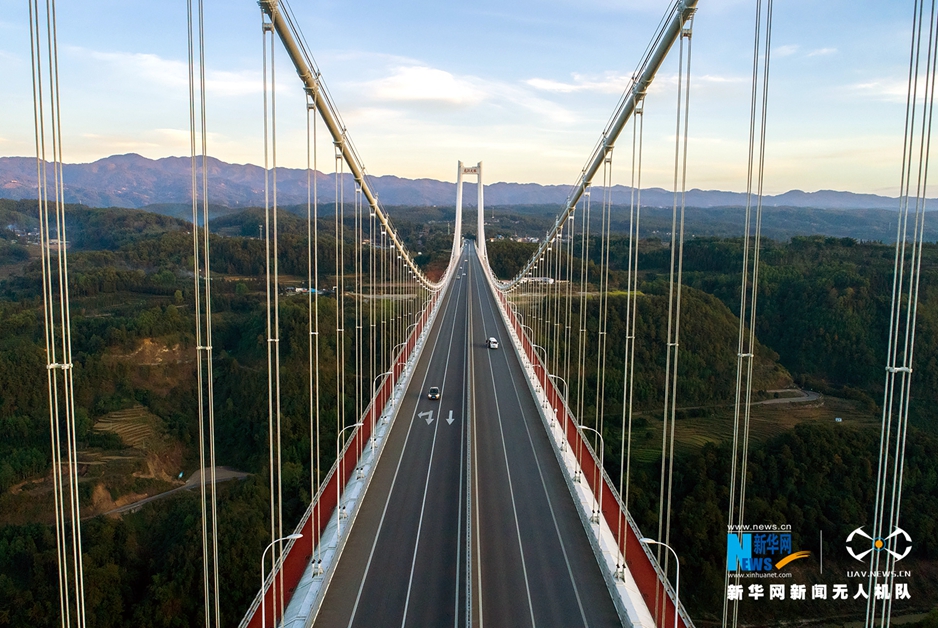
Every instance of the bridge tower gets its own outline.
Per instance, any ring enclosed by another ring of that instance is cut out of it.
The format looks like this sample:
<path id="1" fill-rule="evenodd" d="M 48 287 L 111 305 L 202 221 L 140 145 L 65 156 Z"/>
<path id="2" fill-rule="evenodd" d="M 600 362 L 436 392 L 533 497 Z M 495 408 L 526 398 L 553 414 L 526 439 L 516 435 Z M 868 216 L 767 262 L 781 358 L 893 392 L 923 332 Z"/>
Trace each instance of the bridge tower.
<path id="1" fill-rule="evenodd" d="M 462 222 L 463 175 L 477 175 L 478 200 L 477 245 L 480 255 L 485 258 L 485 242 L 483 224 L 483 207 L 484 203 L 483 196 L 482 167 L 482 161 L 474 166 L 465 166 L 459 160 L 457 176 L 457 192 L 454 245 L 453 253 L 456 257 L 461 246 Z"/>

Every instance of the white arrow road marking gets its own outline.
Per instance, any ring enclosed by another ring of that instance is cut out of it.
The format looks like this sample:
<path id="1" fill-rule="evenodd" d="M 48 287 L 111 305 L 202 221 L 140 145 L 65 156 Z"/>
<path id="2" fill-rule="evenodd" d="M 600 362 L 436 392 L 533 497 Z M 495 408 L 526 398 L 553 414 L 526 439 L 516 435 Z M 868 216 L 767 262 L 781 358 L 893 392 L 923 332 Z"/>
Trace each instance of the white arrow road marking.
<path id="1" fill-rule="evenodd" d="M 449 425 L 451 425 L 452 424 L 454 420 L 453 415 L 453 411 L 451 410 L 450 409 L 448 417 L 446 420 Z"/>
<path id="2" fill-rule="evenodd" d="M 428 425 L 432 423 L 433 419 L 433 410 L 419 413 L 418 412 L 418 416 L 422 418 L 426 417 L 426 421 Z"/>

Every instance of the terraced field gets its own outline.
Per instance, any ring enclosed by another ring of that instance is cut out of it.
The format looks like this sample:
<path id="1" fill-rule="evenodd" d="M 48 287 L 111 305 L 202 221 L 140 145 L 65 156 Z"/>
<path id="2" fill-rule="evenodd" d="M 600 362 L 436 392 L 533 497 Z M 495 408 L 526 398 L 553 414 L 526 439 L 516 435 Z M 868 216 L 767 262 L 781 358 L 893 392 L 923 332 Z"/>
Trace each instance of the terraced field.
<path id="1" fill-rule="evenodd" d="M 95 423 L 93 430 L 99 432 L 109 432 L 117 434 L 126 446 L 143 450 L 150 449 L 160 444 L 162 440 L 159 430 L 160 419 L 151 413 L 141 404 L 128 409 L 112 412 L 104 416 Z"/>
<path id="2" fill-rule="evenodd" d="M 803 401 L 793 393 L 785 393 L 791 403 L 776 403 L 753 405 L 750 420 L 750 439 L 754 442 L 762 442 L 782 433 L 800 423 L 811 422 L 833 422 L 839 416 L 845 429 L 851 426 L 875 426 L 879 424 L 879 415 L 863 408 L 859 402 L 828 396 Z M 675 449 L 682 452 L 698 450 L 708 442 L 732 441 L 733 419 L 733 406 L 712 407 L 710 416 L 678 419 L 675 428 Z M 661 458 L 661 410 L 641 412 L 636 415 L 646 419 L 648 425 L 633 429 L 632 458 L 640 462 L 653 462 Z"/>

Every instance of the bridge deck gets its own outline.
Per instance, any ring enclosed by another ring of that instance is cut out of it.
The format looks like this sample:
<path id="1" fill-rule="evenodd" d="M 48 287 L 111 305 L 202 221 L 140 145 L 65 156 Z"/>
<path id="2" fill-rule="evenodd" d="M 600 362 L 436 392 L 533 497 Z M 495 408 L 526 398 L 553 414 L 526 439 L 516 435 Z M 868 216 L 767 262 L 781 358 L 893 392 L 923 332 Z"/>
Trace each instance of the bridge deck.
<path id="1" fill-rule="evenodd" d="M 473 625 L 606 626 L 619 624 L 619 618 L 550 445 L 528 387 L 474 250 L 467 246 L 460 261 L 465 275 L 453 280 L 422 355 L 316 621 L 317 626 L 466 626 L 471 587 Z M 484 340 L 491 335 L 503 340 L 501 350 L 487 350 Z M 440 386 L 443 398 L 434 402 L 425 396 L 429 386 Z M 471 532 L 472 560 L 468 556 L 467 537 Z"/>

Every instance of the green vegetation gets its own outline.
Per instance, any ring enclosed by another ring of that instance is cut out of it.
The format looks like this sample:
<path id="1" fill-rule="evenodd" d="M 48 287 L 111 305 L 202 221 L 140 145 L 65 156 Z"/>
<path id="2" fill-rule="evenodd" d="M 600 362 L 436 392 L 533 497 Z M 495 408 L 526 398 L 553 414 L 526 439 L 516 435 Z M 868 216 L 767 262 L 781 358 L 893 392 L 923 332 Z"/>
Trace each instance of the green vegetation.
<path id="1" fill-rule="evenodd" d="M 843 548 L 843 541 L 855 527 L 870 524 L 879 442 L 878 430 L 828 424 L 798 426 L 753 448 L 749 457 L 749 481 L 747 487 L 747 522 L 792 525 L 793 549 L 812 551 L 812 557 L 792 567 L 798 570 L 795 581 L 813 583 L 851 583 L 845 572 L 859 567 Z M 671 541 L 682 562 L 682 574 L 693 574 L 692 578 L 682 579 L 682 599 L 695 619 L 719 621 L 723 603 L 730 448 L 726 442 L 719 445 L 710 444 L 676 459 Z M 903 561 L 900 568 L 912 570 L 916 577 L 911 582 L 912 600 L 893 603 L 896 612 L 912 609 L 930 609 L 938 595 L 938 582 L 930 574 L 938 553 L 934 523 L 938 513 L 938 437 L 913 430 L 907 451 L 902 526 L 915 541 L 914 555 Z M 741 606 L 740 621 L 760 625 L 783 616 L 817 618 L 855 614 L 861 608 L 854 600 L 787 602 L 772 606 L 746 599 Z M 629 507 L 643 531 L 654 531 L 657 527 L 659 474 L 657 464 L 642 465 L 633 476 Z M 818 572 L 820 532 L 825 540 L 823 577 Z"/>
<path id="2" fill-rule="evenodd" d="M 89 627 L 137 626 L 150 628 L 202 625 L 201 513 L 197 493 L 182 492 L 150 507 L 118 519 L 100 517 L 83 522 L 84 574 Z M 34 524 L 0 526 L 0 626 L 58 626 L 59 621 L 55 534 L 50 525 Z M 223 625 L 236 625 L 257 591 L 258 557 L 266 542 L 267 484 L 258 477 L 221 486 L 219 500 L 219 544 L 222 569 L 221 607 Z"/>
<path id="3" fill-rule="evenodd" d="M 892 247 L 840 238 L 796 237 L 790 243 L 766 242 L 759 299 L 757 382 L 760 400 L 793 382 L 829 394 L 825 406 L 761 406 L 754 416 L 747 520 L 793 525 L 796 548 L 818 551 L 818 531 L 824 530 L 825 574 L 845 569 L 841 542 L 848 530 L 868 522 L 878 436 L 876 411 L 881 395 L 885 327 L 892 269 Z M 175 218 L 140 211 L 75 207 L 68 208 L 78 435 L 85 467 L 79 487 L 86 516 L 95 514 L 128 494 L 163 491 L 197 469 L 191 224 Z M 0 202 L 0 626 L 59 626 L 56 556 L 48 475 L 51 457 L 37 245 L 24 232 L 36 229 L 34 202 Z M 695 238 L 687 243 L 672 537 L 682 560 L 682 596 L 695 618 L 713 618 L 721 611 L 731 407 L 735 379 L 740 240 Z M 266 317 L 264 305 L 264 243 L 256 238 L 264 214 L 257 209 L 225 213 L 211 224 L 218 463 L 252 474 L 248 479 L 219 486 L 219 507 L 223 624 L 234 625 L 256 592 L 256 562 L 268 536 Z M 198 494 L 183 491 L 121 518 L 90 518 L 82 525 L 90 626 L 201 626 L 201 544 Z M 938 246 L 925 249 L 912 408 L 917 429 L 910 434 L 902 524 L 915 538 L 917 583 L 911 607 L 922 608 L 938 596 L 932 568 L 937 559 L 938 449 L 934 428 L 938 402 Z M 650 533 L 657 526 L 668 247 L 659 240 L 642 241 L 637 330 L 635 439 L 630 504 L 641 527 Z M 281 303 L 285 526 L 291 527 L 307 506 L 311 494 L 307 367 L 307 298 L 284 296 Z M 626 292 L 622 270 L 627 241 L 616 236 L 611 251 L 608 363 L 602 419 L 611 476 L 618 481 Z M 394 208 L 395 225 L 428 273 L 441 272 L 449 256 L 451 208 Z M 352 356 L 352 340 L 336 347 L 336 299 L 321 296 L 322 472 L 332 464 L 336 429 L 336 353 Z M 281 271 L 286 285 L 305 285 L 307 238 L 304 205 L 279 213 Z M 487 243 L 492 266 L 503 278 L 515 274 L 535 246 L 503 240 Z M 582 372 L 569 378 L 571 392 L 583 385 L 583 419 L 596 422 L 597 356 L 590 340 Z M 320 284 L 333 286 L 335 221 L 324 206 L 320 208 Z M 542 217 L 522 207 L 516 215 L 495 211 L 492 231 L 543 233 Z M 112 425 L 130 415 L 150 430 L 145 438 Z M 595 336 L 599 299 L 585 298 L 587 329 Z M 743 610 L 746 621 L 762 622 L 765 611 L 754 606 Z M 348 417 L 355 409 L 352 393 L 341 400 Z M 342 266 L 353 268 L 350 239 Z M 592 277 L 599 247 L 590 244 Z M 831 605 L 810 612 L 851 612 Z M 541 303 L 567 307 L 556 295 Z M 579 296 L 569 304 L 578 322 Z M 347 376 L 346 391 L 355 391 L 354 375 Z M 844 423 L 830 424 L 834 410 Z M 360 382 L 367 396 L 372 382 Z"/>
<path id="4" fill-rule="evenodd" d="M 515 276 L 521 269 L 537 248 L 537 244 L 524 242 L 518 242 L 506 239 L 498 240 L 487 243 L 487 251 L 491 267 L 496 276 L 507 279 Z"/>
<path id="5" fill-rule="evenodd" d="M 818 552 L 818 534 L 823 531 L 831 579 L 849 569 L 841 542 L 854 527 L 870 524 L 879 438 L 879 421 L 894 254 L 894 246 L 843 238 L 795 236 L 790 243 L 765 241 L 761 262 L 754 391 L 757 402 L 773 398 L 766 392 L 796 385 L 830 395 L 823 404 L 754 406 L 747 492 L 747 522 L 793 525 L 796 547 Z M 696 575 L 687 584 L 687 606 L 694 617 L 718 619 L 722 605 L 729 464 L 735 379 L 742 241 L 697 237 L 686 244 L 676 422 L 675 493 L 672 511 L 672 539 L 685 568 Z M 645 532 L 658 527 L 661 438 L 670 248 L 658 239 L 641 241 L 636 344 L 630 509 Z M 569 307 L 573 329 L 567 348 L 563 334 L 537 334 L 535 342 L 573 355 L 570 369 L 551 369 L 569 380 L 571 406 L 585 424 L 602 429 L 606 447 L 606 469 L 615 483 L 619 481 L 619 454 L 623 442 L 622 399 L 625 340 L 627 238 L 612 237 L 605 382 L 597 381 L 599 299 L 590 293 L 585 300 L 587 330 L 583 366 L 577 367 L 580 297 L 576 278 Z M 916 540 L 918 573 L 932 573 L 938 541 L 934 520 L 938 513 L 938 428 L 938 361 L 938 246 L 926 245 L 923 258 L 912 409 L 913 430 L 909 439 L 902 525 Z M 539 330 L 564 327 L 567 285 L 529 284 L 515 300 L 527 323 Z M 532 254 L 535 245 L 498 241 L 489 243 L 489 256 L 500 277 L 513 277 Z M 917 593 L 901 609 L 926 609 L 938 593 L 938 579 L 924 575 L 916 581 Z M 742 619 L 758 623 L 780 615 L 788 608 L 744 605 Z M 593 238 L 589 248 L 590 290 L 597 290 L 599 242 Z M 850 605 L 810 606 L 813 616 L 855 612 Z M 581 243 L 574 241 L 574 278 L 579 276 Z M 607 392 L 600 412 L 595 405 L 599 385 Z M 847 417 L 835 429 L 833 416 Z"/>
<path id="6" fill-rule="evenodd" d="M 778 360 L 799 386 L 859 401 L 874 413 L 881 398 L 894 257 L 894 246 L 843 238 L 814 236 L 793 238 L 788 244 L 764 240 L 760 271 L 760 284 L 756 334 L 763 345 L 778 355 Z M 916 425 L 933 430 L 938 416 L 938 362 L 931 357 L 938 354 L 938 245 L 924 246 L 913 385 L 912 417 Z M 718 314 L 734 329 L 738 323 L 731 313 L 738 312 L 742 241 L 698 237 L 685 244 L 684 281 L 691 302 L 705 292 L 720 300 L 729 310 Z M 651 238 L 640 244 L 639 315 L 666 290 L 670 253 L 668 245 Z M 512 277 L 527 259 L 534 246 L 504 241 L 489 243 L 489 254 L 501 277 Z M 626 290 L 625 271 L 628 239 L 616 235 L 611 240 L 610 292 Z M 595 281 L 599 250 L 597 239 L 590 242 L 590 275 Z M 579 242 L 575 242 L 574 278 L 579 276 Z M 682 333 L 682 340 L 692 341 L 698 333 L 711 333 L 706 329 Z M 612 297 L 609 307 L 617 311 L 617 297 Z M 682 351 L 681 364 L 688 364 Z M 693 396 L 685 403 L 694 404 Z"/>
<path id="7" fill-rule="evenodd" d="M 78 442 L 81 462 L 79 492 L 84 516 L 109 509 L 123 496 L 167 490 L 198 469 L 191 226 L 178 220 L 140 211 L 69 207 L 69 250 Z M 48 476 L 51 460 L 40 293 L 40 266 L 29 260 L 0 285 L 0 554 L 0 625 L 58 626 L 58 599 L 51 485 Z M 249 480 L 220 485 L 220 536 L 224 624 L 236 623 L 256 592 L 256 562 L 268 534 L 266 315 L 263 290 L 264 244 L 255 237 L 212 235 L 217 462 L 252 474 Z M 201 545 L 198 493 L 183 492 L 117 520 L 92 518 L 84 523 L 85 577 L 92 625 L 201 625 Z M 283 296 L 280 307 L 284 525 L 293 527 L 311 499 L 309 412 L 307 298 Z M 336 298 L 319 297 L 321 407 L 320 474 L 328 470 L 334 459 L 337 415 Z M 281 217 L 280 268 L 291 285 L 306 285 L 306 224 L 285 213 Z M 335 222 L 320 218 L 320 285 L 333 286 Z M 406 224 L 408 245 L 439 242 L 441 229 Z M 29 224 L 30 203 L 0 202 L 0 209 L 15 225 Z M 347 417 L 355 416 L 356 373 L 347 371 L 343 407 Z M 361 360 L 367 365 L 370 351 L 389 351 L 389 338 L 364 339 Z M 414 308 L 410 299 L 381 303 L 378 311 L 391 315 Z M 354 329 L 354 297 L 346 294 L 345 328 Z M 11 242 L 28 250 L 37 248 L 27 236 L 11 232 Z M 354 268 L 351 229 L 347 230 L 345 270 Z M 428 265 L 449 254 L 449 240 L 444 251 L 426 248 Z M 346 361 L 356 351 L 353 334 L 344 335 Z M 363 397 L 369 395 L 371 380 L 366 371 L 358 383 Z M 246 225 L 258 216 L 248 210 L 240 215 Z M 362 327 L 371 329 L 366 307 Z M 123 419 L 137 424 L 117 425 Z"/>

